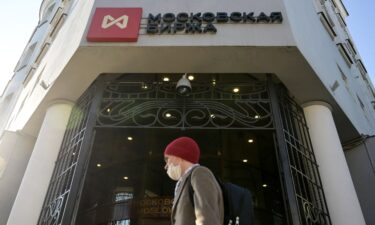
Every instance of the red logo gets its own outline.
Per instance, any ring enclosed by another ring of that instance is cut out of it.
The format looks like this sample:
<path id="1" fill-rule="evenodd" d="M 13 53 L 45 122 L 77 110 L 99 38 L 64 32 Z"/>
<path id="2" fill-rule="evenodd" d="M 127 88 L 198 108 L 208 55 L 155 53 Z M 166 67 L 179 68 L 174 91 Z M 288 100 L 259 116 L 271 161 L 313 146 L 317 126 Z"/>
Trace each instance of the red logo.
<path id="1" fill-rule="evenodd" d="M 140 23 L 142 15 L 142 8 L 97 8 L 94 14 L 87 37 L 87 41 L 98 42 L 136 42 L 138 38 Z"/>

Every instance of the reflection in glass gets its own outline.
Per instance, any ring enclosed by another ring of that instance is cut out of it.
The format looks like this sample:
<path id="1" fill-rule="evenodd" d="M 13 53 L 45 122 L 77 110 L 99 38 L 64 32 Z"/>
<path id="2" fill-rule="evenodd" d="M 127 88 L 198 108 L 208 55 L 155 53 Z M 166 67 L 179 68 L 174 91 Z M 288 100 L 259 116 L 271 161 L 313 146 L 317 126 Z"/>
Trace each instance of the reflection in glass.
<path id="1" fill-rule="evenodd" d="M 85 180 L 75 225 L 165 225 L 170 224 L 170 216 L 175 182 L 168 178 L 164 169 L 163 151 L 167 143 L 180 136 L 189 136 L 195 139 L 201 147 L 201 157 L 200 164 L 208 167 L 217 175 L 225 181 L 230 181 L 247 188 L 252 192 L 255 209 L 256 224 L 269 225 L 277 225 L 286 224 L 285 213 L 277 163 L 275 153 L 273 131 L 221 130 L 187 130 L 183 131 L 175 129 L 133 129 L 97 128 L 91 156 Z M 134 137 L 133 141 L 127 141 L 129 136 Z M 99 161 L 102 165 L 100 168 L 96 166 Z M 255 141 L 250 143 L 249 138 Z"/>

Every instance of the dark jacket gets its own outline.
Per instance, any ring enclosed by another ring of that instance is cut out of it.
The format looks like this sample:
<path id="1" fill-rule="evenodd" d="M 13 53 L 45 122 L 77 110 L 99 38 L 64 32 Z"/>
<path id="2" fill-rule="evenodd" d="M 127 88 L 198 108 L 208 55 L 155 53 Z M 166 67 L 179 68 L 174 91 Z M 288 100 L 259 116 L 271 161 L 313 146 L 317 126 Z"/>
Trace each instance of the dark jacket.
<path id="1" fill-rule="evenodd" d="M 181 182 L 176 192 L 173 204 L 171 217 L 172 221 L 172 225 L 222 225 L 224 218 L 224 206 L 222 194 L 220 187 L 211 171 L 207 168 L 202 166 L 198 166 L 184 175 L 183 176 Z M 190 173 L 192 173 L 191 178 L 191 183 L 194 190 L 194 206 L 189 197 L 189 189 L 188 178 Z"/>

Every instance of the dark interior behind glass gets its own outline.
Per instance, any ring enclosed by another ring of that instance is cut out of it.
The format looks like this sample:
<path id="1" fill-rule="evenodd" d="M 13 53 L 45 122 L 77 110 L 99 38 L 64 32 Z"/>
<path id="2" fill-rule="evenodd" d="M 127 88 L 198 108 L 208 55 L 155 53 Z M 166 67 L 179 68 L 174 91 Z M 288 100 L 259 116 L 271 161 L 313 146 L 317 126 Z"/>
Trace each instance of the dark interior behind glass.
<path id="1" fill-rule="evenodd" d="M 229 181 L 248 188 L 252 192 L 255 209 L 256 224 L 269 225 L 286 224 L 282 193 L 278 169 L 273 131 L 235 130 L 189 130 L 145 128 L 97 128 L 85 180 L 76 221 L 76 225 L 165 225 L 170 224 L 170 216 L 175 182 L 167 176 L 164 167 L 163 151 L 166 145 L 175 138 L 182 136 L 188 136 L 194 138 L 199 144 L 201 148 L 201 157 L 200 164 L 208 167 L 219 177 L 225 181 Z"/>

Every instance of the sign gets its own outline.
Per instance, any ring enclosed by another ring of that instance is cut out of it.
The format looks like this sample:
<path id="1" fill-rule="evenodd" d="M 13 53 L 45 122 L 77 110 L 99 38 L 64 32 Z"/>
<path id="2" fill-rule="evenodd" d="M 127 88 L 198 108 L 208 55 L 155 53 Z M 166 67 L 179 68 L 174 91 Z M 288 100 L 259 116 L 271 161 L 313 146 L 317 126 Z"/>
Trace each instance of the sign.
<path id="1" fill-rule="evenodd" d="M 97 8 L 93 16 L 92 22 L 89 29 L 87 37 L 87 41 L 102 42 L 136 42 L 138 39 L 139 30 L 142 14 L 142 8 Z"/>
<path id="2" fill-rule="evenodd" d="M 171 210 L 173 203 L 173 197 L 149 197 L 151 198 L 146 198 L 140 201 L 140 215 L 145 218 L 169 218 L 171 215 Z"/>
<path id="3" fill-rule="evenodd" d="M 234 24 L 238 23 L 245 24 L 273 24 L 282 23 L 283 19 L 281 12 L 272 12 L 268 14 L 261 12 L 257 14 L 253 12 L 231 12 L 233 13 L 222 12 L 212 13 L 214 12 L 196 13 L 190 13 L 182 12 L 177 14 L 172 13 L 158 14 L 157 15 L 149 14 L 146 30 L 148 34 L 174 34 L 178 32 L 191 33 L 216 33 L 217 31 L 215 24 L 233 23 Z"/>
<path id="4" fill-rule="evenodd" d="M 185 12 L 175 13 L 167 13 L 149 14 L 147 18 L 146 33 L 150 35 L 161 34 L 174 34 L 179 33 L 194 34 L 217 33 L 217 24 L 280 24 L 284 20 L 281 12 L 276 11 L 268 13 L 261 12 L 257 13 L 253 12 L 207 12 L 189 13 Z M 87 40 L 95 42 L 136 42 L 138 38 L 142 16 L 142 8 L 97 8 L 93 16 L 92 22 L 88 31 Z"/>

